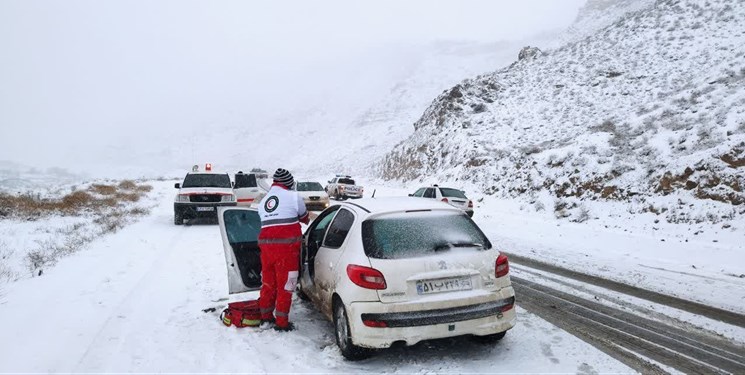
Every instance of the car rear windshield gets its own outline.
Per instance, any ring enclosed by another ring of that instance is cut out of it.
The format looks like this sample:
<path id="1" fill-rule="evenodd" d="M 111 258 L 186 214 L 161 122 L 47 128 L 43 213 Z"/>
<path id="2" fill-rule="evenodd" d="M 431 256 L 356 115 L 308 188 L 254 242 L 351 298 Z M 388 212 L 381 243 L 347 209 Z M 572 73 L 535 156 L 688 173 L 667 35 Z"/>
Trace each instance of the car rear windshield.
<path id="1" fill-rule="evenodd" d="M 338 181 L 339 184 L 355 185 L 355 181 L 352 179 L 344 178 L 340 178 Z"/>
<path id="2" fill-rule="evenodd" d="M 203 187 L 226 188 L 231 188 L 231 182 L 229 176 L 226 174 L 188 174 L 185 178 L 182 187 L 185 188 Z"/>
<path id="3" fill-rule="evenodd" d="M 366 255 L 372 258 L 387 259 L 413 258 L 425 256 L 444 251 L 479 251 L 491 248 L 491 244 L 475 223 L 464 214 L 451 212 L 419 211 L 386 215 L 367 220 L 362 223 L 362 231 L 363 245 Z"/>
<path id="4" fill-rule="evenodd" d="M 322 185 L 320 183 L 316 182 L 298 182 L 297 187 L 297 191 L 323 191 L 324 189 Z"/>
<path id="5" fill-rule="evenodd" d="M 257 187 L 256 175 L 250 174 L 241 174 L 235 174 L 235 188 L 244 188 Z"/>
<path id="6" fill-rule="evenodd" d="M 467 199 L 467 198 L 464 193 L 460 190 L 449 188 L 440 188 L 443 197 L 450 197 Z"/>

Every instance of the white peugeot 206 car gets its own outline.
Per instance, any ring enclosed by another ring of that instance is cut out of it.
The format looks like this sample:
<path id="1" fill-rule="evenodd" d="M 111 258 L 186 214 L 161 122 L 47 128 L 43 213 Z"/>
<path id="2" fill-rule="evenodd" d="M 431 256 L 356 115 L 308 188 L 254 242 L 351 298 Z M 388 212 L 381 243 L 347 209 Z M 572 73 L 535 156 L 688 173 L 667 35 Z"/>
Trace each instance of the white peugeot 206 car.
<path id="1" fill-rule="evenodd" d="M 482 342 L 497 342 L 516 323 L 514 291 L 508 274 L 509 269 L 507 257 L 495 249 L 480 229 L 463 211 L 442 202 L 402 197 L 369 199 L 335 205 L 324 210 L 310 225 L 304 234 L 299 289 L 301 297 L 308 299 L 334 324 L 337 343 L 344 357 L 354 360 L 368 357 L 374 349 L 387 348 L 397 343 L 412 345 L 424 340 L 465 335 L 469 335 Z M 260 288 L 256 240 L 260 226 L 256 210 L 227 207 L 221 209 L 219 220 L 226 252 L 231 293 Z"/>

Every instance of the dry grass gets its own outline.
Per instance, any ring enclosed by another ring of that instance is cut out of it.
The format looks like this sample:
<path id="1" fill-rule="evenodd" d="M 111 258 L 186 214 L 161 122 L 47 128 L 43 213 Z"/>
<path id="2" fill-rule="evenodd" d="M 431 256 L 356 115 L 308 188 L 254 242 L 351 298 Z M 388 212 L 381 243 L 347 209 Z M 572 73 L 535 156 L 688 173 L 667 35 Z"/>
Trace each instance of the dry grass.
<path id="1" fill-rule="evenodd" d="M 38 195 L 28 194 L 15 195 L 0 193 L 0 219 L 7 217 L 13 217 L 31 220 L 44 216 L 55 214 L 70 215 L 76 215 L 86 211 L 93 212 L 116 208 L 122 204 L 137 202 L 148 192 L 152 190 L 152 185 L 139 185 L 127 179 L 116 185 L 94 184 L 85 190 L 76 190 L 60 198 L 42 198 Z"/>
<path id="2" fill-rule="evenodd" d="M 94 184 L 88 189 L 88 190 L 97 194 L 102 195 L 113 195 L 117 193 L 117 187 L 112 185 Z"/>
<path id="3" fill-rule="evenodd" d="M 138 187 L 136 183 L 134 181 L 130 180 L 122 180 L 118 185 L 119 189 L 126 190 L 133 190 L 137 188 Z"/>

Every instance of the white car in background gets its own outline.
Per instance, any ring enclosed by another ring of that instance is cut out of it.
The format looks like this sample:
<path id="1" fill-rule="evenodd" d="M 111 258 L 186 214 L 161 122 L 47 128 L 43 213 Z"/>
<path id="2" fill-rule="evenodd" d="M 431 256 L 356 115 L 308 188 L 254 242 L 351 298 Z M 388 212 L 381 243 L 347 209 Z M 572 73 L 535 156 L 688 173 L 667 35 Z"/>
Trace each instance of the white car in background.
<path id="1" fill-rule="evenodd" d="M 266 194 L 272 184 L 267 179 L 266 173 L 260 173 L 254 172 L 244 173 L 241 170 L 234 175 L 234 183 L 233 190 L 236 196 L 237 204 L 243 206 L 249 206 L 261 200 Z"/>
<path id="2" fill-rule="evenodd" d="M 431 185 L 433 186 L 419 188 L 415 193 L 409 195 L 409 196 L 423 198 L 429 198 L 447 203 L 464 211 L 470 217 L 472 217 L 474 212 L 473 207 L 473 201 L 466 197 L 465 193 L 458 189 L 443 187 L 436 185 Z"/>
<path id="3" fill-rule="evenodd" d="M 468 335 L 481 342 L 496 343 L 516 324 L 514 291 L 511 284 L 507 257 L 495 249 L 477 225 L 461 211 L 444 203 L 426 200 L 401 197 L 368 199 L 331 206 L 320 214 L 305 230 L 301 255 L 299 290 L 301 298 L 307 298 L 328 318 L 333 321 L 337 343 L 344 357 L 353 360 L 365 358 L 372 353 L 372 349 L 387 348 L 396 343 L 412 345 L 423 340 Z M 230 294 L 258 290 L 261 286 L 261 265 L 257 240 L 261 224 L 256 209 L 245 207 L 222 207 L 218 216 L 227 265 Z"/>
<path id="4" fill-rule="evenodd" d="M 330 203 L 328 194 L 325 191 L 323 186 L 319 182 L 307 181 L 297 182 L 296 190 L 303 199 L 307 209 L 321 211 L 328 207 Z"/>

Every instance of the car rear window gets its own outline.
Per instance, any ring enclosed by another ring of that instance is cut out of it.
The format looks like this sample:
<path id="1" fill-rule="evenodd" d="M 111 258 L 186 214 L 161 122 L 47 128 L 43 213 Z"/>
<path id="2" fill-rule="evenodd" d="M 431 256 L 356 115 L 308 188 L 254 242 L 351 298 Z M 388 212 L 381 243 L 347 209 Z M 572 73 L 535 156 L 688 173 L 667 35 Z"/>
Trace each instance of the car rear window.
<path id="1" fill-rule="evenodd" d="M 297 187 L 297 191 L 323 191 L 324 189 L 322 185 L 320 183 L 316 182 L 298 182 Z"/>
<path id="2" fill-rule="evenodd" d="M 194 173 L 186 175 L 182 187 L 185 188 L 203 187 L 226 188 L 232 188 L 230 177 L 226 174 L 192 174 Z"/>
<path id="3" fill-rule="evenodd" d="M 344 178 L 340 178 L 338 181 L 339 184 L 355 185 L 355 181 L 352 179 Z"/>
<path id="4" fill-rule="evenodd" d="M 257 187 L 256 175 L 251 174 L 235 174 L 235 188 L 244 188 Z"/>
<path id="5" fill-rule="evenodd" d="M 440 188 L 442 196 L 445 197 L 450 197 L 467 199 L 467 198 L 464 193 L 460 190 L 449 188 Z"/>
<path id="6" fill-rule="evenodd" d="M 379 216 L 375 218 L 367 220 L 362 223 L 362 231 L 363 245 L 366 255 L 373 258 L 386 259 L 412 258 L 425 256 L 444 251 L 479 251 L 491 248 L 491 244 L 483 233 L 473 221 L 464 214 L 452 212 L 422 211 Z"/>

